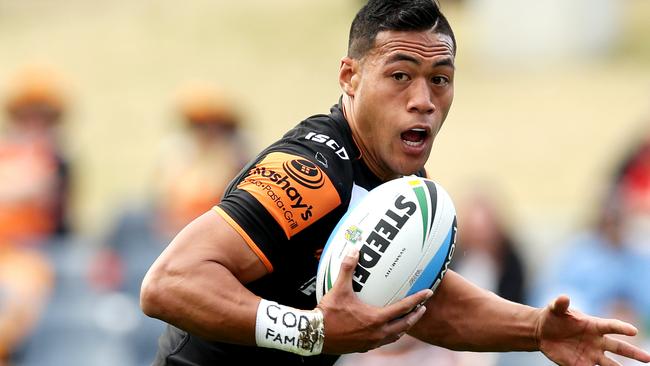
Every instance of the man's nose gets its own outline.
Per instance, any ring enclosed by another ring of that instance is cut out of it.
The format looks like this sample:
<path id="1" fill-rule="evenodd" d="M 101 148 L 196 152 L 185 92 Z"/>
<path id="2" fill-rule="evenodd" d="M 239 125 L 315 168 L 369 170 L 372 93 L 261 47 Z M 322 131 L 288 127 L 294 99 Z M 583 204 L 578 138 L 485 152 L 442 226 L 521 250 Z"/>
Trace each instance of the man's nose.
<path id="1" fill-rule="evenodd" d="M 427 80 L 423 78 L 414 80 L 410 87 L 408 104 L 406 109 L 410 112 L 424 114 L 430 114 L 436 111 L 436 107 L 432 99 L 432 91 Z"/>

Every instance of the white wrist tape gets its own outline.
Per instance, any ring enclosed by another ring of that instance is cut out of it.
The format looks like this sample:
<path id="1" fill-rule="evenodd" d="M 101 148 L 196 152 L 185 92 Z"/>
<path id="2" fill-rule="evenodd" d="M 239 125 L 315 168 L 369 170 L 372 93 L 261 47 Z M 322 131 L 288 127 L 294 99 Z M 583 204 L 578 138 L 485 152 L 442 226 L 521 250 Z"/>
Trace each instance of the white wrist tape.
<path id="1" fill-rule="evenodd" d="M 256 322 L 256 344 L 261 347 L 278 349 L 306 356 L 321 354 L 324 341 L 324 326 L 322 313 L 319 308 L 312 311 L 300 310 L 262 299 L 258 307 Z"/>

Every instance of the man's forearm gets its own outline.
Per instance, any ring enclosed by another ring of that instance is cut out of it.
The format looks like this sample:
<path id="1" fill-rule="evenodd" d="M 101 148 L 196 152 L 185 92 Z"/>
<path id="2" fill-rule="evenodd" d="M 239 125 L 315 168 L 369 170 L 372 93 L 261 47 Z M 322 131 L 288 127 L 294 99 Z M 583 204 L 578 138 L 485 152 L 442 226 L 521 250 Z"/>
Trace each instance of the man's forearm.
<path id="1" fill-rule="evenodd" d="M 141 306 L 146 314 L 160 319 L 205 339 L 239 344 L 254 345 L 256 317 L 259 297 L 248 290 L 243 284 L 257 279 L 266 274 L 266 268 L 255 254 L 251 251 L 242 238 L 223 218 L 214 211 L 209 211 L 193 221 L 176 236 L 150 268 L 143 282 L 141 294 Z"/>
<path id="2" fill-rule="evenodd" d="M 157 318 L 208 340 L 217 340 L 231 343 L 255 345 L 255 319 L 259 298 L 246 289 L 230 272 L 218 263 L 205 262 L 184 273 L 160 270 L 165 273 L 148 274 L 143 286 L 141 301 L 143 309 L 147 315 Z"/>
<path id="3" fill-rule="evenodd" d="M 532 351 L 538 349 L 538 343 L 535 335 L 539 316 L 539 309 L 507 301 L 491 292 L 483 290 L 472 284 L 453 271 L 449 271 L 434 295 L 426 305 L 427 311 L 421 320 L 413 327 L 409 333 L 426 342 L 455 350 L 474 351 Z"/>

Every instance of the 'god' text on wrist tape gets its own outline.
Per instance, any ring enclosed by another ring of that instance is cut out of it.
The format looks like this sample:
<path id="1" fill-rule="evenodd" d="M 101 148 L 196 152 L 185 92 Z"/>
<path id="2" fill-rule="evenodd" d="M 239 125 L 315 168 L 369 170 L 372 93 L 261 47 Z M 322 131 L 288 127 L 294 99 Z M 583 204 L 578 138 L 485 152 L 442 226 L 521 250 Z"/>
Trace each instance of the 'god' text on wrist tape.
<path id="1" fill-rule="evenodd" d="M 320 354 L 324 343 L 324 328 L 322 312 L 318 309 L 312 311 L 300 310 L 262 299 L 257 310 L 256 327 L 256 344 L 261 347 L 273 348 L 307 356 Z"/>

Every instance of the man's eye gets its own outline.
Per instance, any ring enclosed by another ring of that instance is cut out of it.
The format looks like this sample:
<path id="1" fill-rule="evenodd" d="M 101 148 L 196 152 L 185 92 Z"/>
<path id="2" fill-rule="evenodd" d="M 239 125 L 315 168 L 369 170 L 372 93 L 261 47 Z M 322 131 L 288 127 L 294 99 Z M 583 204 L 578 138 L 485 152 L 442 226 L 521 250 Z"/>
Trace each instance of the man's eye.
<path id="1" fill-rule="evenodd" d="M 399 72 L 397 73 L 392 74 L 392 78 L 397 81 L 404 81 L 408 79 L 408 75 L 404 73 Z"/>
<path id="2" fill-rule="evenodd" d="M 436 76 L 431 79 L 431 80 L 433 84 L 438 85 L 445 85 L 449 83 L 449 79 L 443 76 Z"/>

